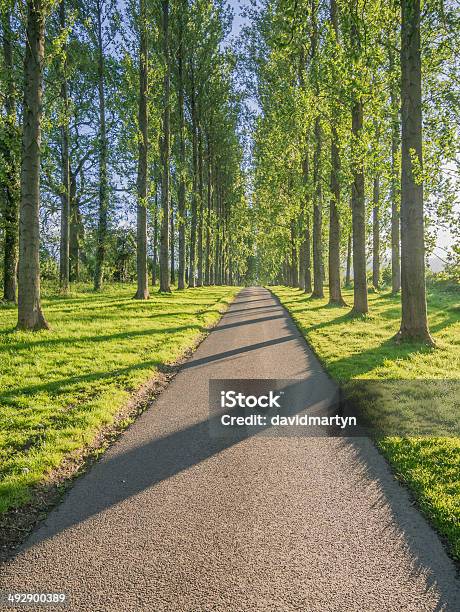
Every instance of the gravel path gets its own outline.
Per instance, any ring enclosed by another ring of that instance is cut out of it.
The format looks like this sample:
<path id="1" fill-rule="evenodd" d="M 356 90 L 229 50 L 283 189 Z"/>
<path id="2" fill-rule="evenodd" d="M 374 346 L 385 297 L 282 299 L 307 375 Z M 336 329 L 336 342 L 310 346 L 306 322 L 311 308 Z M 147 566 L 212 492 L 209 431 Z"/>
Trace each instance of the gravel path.
<path id="1" fill-rule="evenodd" d="M 219 323 L 148 412 L 144 413 L 88 474 L 81 478 L 25 545 L 16 558 L 3 568 L 0 590 L 28 592 L 68 592 L 70 610 L 101 611 L 286 611 L 354 611 L 358 612 L 460 610 L 460 599 L 455 569 L 445 553 L 437 537 L 412 504 L 404 489 L 395 481 L 382 458 L 366 439 L 252 436 L 234 443 L 210 437 L 207 425 L 209 378 L 307 378 L 315 388 L 329 391 L 331 383 L 285 311 L 266 289 L 253 288 L 243 290 Z"/>

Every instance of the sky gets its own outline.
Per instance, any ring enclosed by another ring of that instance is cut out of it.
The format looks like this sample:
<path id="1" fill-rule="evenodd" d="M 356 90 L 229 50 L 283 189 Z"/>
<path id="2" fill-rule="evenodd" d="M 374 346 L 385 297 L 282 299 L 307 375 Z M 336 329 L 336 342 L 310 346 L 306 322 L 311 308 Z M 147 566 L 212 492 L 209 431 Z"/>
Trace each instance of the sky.
<path id="1" fill-rule="evenodd" d="M 247 21 L 241 15 L 241 8 L 242 0 L 229 0 L 229 4 L 232 8 L 234 12 L 234 17 L 232 27 L 232 36 L 237 36 L 240 32 L 242 27 Z"/>

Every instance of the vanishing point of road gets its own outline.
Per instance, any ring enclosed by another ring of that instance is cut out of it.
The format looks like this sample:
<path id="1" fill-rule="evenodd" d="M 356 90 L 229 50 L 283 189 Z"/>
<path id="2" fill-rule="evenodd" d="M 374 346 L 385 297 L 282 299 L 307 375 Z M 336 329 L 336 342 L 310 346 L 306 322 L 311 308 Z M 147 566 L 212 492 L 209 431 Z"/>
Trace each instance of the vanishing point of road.
<path id="1" fill-rule="evenodd" d="M 253 435 L 231 442 L 210 435 L 208 424 L 208 380 L 213 379 L 277 378 L 303 380 L 326 395 L 333 385 L 290 318 L 269 291 L 261 288 L 243 289 L 224 316 L 162 394 L 73 488 L 25 543 L 18 555 L 1 569 L 0 591 L 68 593 L 68 610 L 99 611 L 247 612 L 251 611 L 356 612 L 460 610 L 457 573 L 434 531 L 429 527 L 369 440 L 362 438 Z"/>

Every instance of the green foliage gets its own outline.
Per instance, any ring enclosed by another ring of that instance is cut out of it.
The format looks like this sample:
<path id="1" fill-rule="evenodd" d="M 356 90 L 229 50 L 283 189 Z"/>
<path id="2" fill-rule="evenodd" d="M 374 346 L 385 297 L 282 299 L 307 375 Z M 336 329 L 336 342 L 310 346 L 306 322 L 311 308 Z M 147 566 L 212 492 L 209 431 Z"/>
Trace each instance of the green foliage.
<path id="1" fill-rule="evenodd" d="M 366 180 L 367 222 L 371 234 L 372 181 L 375 175 L 380 177 L 381 252 L 389 248 L 391 203 L 398 201 L 400 152 L 392 159 L 391 141 L 394 135 L 399 142 L 400 120 L 398 113 L 400 80 L 399 51 L 399 4 L 380 0 L 350 2 L 346 0 L 337 0 L 338 36 L 334 32 L 330 14 L 330 4 L 300 0 L 291 16 L 292 4 L 267 1 L 259 9 L 250 11 L 252 22 L 246 32 L 248 63 L 255 74 L 249 86 L 256 91 L 261 112 L 255 124 L 254 143 L 254 205 L 257 229 L 257 248 L 262 276 L 273 280 L 278 277 L 286 255 L 290 260 L 291 242 L 298 250 L 312 213 L 315 196 L 313 169 L 315 119 L 319 119 L 322 143 L 319 183 L 324 206 L 330 201 L 330 150 L 334 123 L 341 164 L 339 212 L 342 232 L 341 250 L 343 261 L 350 219 L 350 197 L 354 168 L 363 161 Z M 428 251 L 434 248 L 441 229 L 449 228 L 451 235 L 458 237 L 459 189 L 458 179 L 460 68 L 458 61 L 460 10 L 455 3 L 425 2 L 422 22 L 424 142 L 424 168 L 417 168 L 417 175 L 424 184 Z M 364 107 L 364 125 L 358 139 L 351 136 L 351 108 L 360 99 Z M 323 242 L 328 240 L 328 225 L 325 217 L 323 227 Z M 296 234 L 293 241 L 290 230 L 291 219 L 296 220 Z"/>

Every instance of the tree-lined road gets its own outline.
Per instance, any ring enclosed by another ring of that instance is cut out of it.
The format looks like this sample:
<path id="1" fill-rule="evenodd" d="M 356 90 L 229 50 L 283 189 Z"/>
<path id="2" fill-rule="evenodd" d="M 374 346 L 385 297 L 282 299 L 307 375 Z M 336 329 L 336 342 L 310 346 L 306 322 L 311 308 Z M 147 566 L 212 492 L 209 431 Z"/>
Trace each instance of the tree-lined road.
<path id="1" fill-rule="evenodd" d="M 328 398 L 333 385 L 286 312 L 266 289 L 254 288 L 243 290 L 224 316 L 156 402 L 73 488 L 2 572 L 1 591 L 68 592 L 70 610 L 241 611 L 390 611 L 454 610 L 460 607 L 459 591 L 454 568 L 438 538 L 412 504 L 405 490 L 396 482 L 382 457 L 366 439 L 252 436 L 234 443 L 210 437 L 208 427 L 208 380 L 226 378 L 260 378 L 305 379 Z"/>

